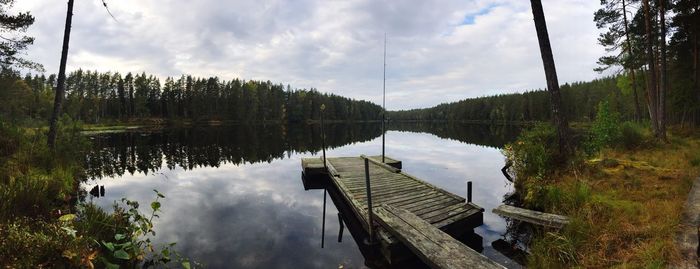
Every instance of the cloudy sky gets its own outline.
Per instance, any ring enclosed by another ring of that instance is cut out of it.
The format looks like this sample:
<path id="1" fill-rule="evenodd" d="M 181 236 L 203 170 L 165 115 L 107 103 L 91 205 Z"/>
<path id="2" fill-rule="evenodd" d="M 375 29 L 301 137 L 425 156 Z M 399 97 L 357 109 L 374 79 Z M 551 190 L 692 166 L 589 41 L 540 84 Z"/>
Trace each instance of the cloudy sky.
<path id="1" fill-rule="evenodd" d="M 471 97 L 544 88 L 545 82 L 529 1 L 521 0 L 271 0 L 197 0 L 107 0 L 116 21 L 107 14 L 99 0 L 76 0 L 68 65 L 70 71 L 79 68 L 103 71 L 145 72 L 164 77 L 185 74 L 263 80 L 287 84 L 297 88 L 315 87 L 321 91 L 381 103 L 383 41 L 385 32 L 388 36 L 387 73 L 387 108 L 394 109 L 426 107 Z M 596 59 L 605 52 L 596 42 L 598 32 L 592 19 L 599 1 L 587 0 L 543 0 L 560 83 L 587 80 L 602 76 L 593 71 Z M 29 33 L 36 37 L 35 45 L 28 51 L 28 57 L 43 64 L 49 73 L 57 73 L 65 17 L 66 1 L 22 0 L 16 3 L 16 10 L 28 10 L 37 18 Z"/>

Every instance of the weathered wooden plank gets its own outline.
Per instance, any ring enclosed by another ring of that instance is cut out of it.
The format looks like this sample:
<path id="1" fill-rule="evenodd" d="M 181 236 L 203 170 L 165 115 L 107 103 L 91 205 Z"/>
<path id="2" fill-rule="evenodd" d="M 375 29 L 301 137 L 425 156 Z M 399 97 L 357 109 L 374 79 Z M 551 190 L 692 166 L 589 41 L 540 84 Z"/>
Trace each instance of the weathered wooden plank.
<path id="1" fill-rule="evenodd" d="M 444 219 L 436 221 L 431 221 L 431 224 L 439 228 L 443 228 L 451 225 L 454 223 L 470 219 L 478 219 L 479 226 L 483 221 L 483 209 L 479 207 L 480 208 L 473 208 L 467 211 L 464 211 L 460 213 L 452 215 L 449 215 Z"/>
<path id="2" fill-rule="evenodd" d="M 372 158 L 370 158 L 364 155 L 361 155 L 361 158 L 365 159 L 365 158 L 369 160 L 369 162 L 375 165 L 383 168 L 391 172 L 396 173 L 400 172 L 402 170 L 381 162 L 381 160 L 377 160 Z"/>
<path id="3" fill-rule="evenodd" d="M 407 193 L 393 196 L 389 197 L 384 197 L 381 199 L 376 199 L 377 204 L 382 203 L 390 204 L 395 206 L 399 206 L 399 203 L 410 203 L 413 201 L 420 199 L 426 199 L 430 197 L 429 195 L 436 193 L 435 190 L 429 189 L 425 189 L 412 193 Z"/>
<path id="4" fill-rule="evenodd" d="M 450 202 L 459 202 L 459 201 L 451 197 L 445 196 L 444 195 L 440 197 L 433 200 L 422 202 L 424 203 L 419 203 L 411 205 L 407 205 L 402 207 L 403 208 L 413 212 L 424 208 L 433 206 L 434 205 L 444 205 Z"/>
<path id="5" fill-rule="evenodd" d="M 397 195 L 401 193 L 411 193 L 425 188 L 424 187 L 423 185 L 415 185 L 413 186 L 400 186 L 393 189 L 382 191 L 376 192 L 372 192 L 372 196 L 373 198 L 391 194 Z M 366 192 L 364 193 L 358 193 L 358 194 L 354 196 L 359 200 L 365 200 L 366 198 Z"/>
<path id="6" fill-rule="evenodd" d="M 410 195 L 411 199 L 390 200 L 383 202 L 393 206 L 402 208 L 406 205 L 424 201 L 426 200 L 438 198 L 444 196 L 444 195 L 432 189 L 426 189 L 419 194 L 415 195 Z"/>
<path id="7" fill-rule="evenodd" d="M 437 222 L 455 215 L 474 209 L 474 208 L 468 206 L 463 203 L 459 203 L 451 206 L 446 207 L 440 210 L 434 211 L 421 215 L 422 218 L 431 223 Z"/>
<path id="8" fill-rule="evenodd" d="M 446 194 L 447 195 L 454 197 L 456 199 L 464 201 L 465 200 L 464 198 L 452 193 L 447 191 L 432 184 L 424 181 L 409 174 L 406 174 L 405 172 L 401 172 L 399 173 L 415 180 L 421 181 L 430 187 L 435 189 Z"/>
<path id="9" fill-rule="evenodd" d="M 374 184 L 391 183 L 397 184 L 408 183 L 418 183 L 418 181 L 411 180 L 407 180 L 403 177 L 390 175 L 383 175 L 376 177 L 372 177 L 370 174 L 370 182 L 373 186 Z M 364 179 L 356 178 L 346 178 L 340 177 L 340 181 L 350 186 L 355 185 L 365 185 L 366 183 Z"/>
<path id="10" fill-rule="evenodd" d="M 384 159 L 384 163 L 395 168 L 402 169 L 402 162 L 398 160 L 396 160 L 387 156 L 386 155 Z M 370 156 L 369 158 L 376 160 L 377 162 L 381 162 L 382 158 L 381 156 Z"/>
<path id="11" fill-rule="evenodd" d="M 321 158 L 303 158 L 302 161 L 302 167 L 305 171 L 308 170 L 321 170 L 325 173 L 325 167 L 323 166 L 323 162 Z"/>
<path id="12" fill-rule="evenodd" d="M 565 216 L 547 213 L 525 209 L 512 206 L 508 205 L 501 205 L 491 210 L 496 214 L 526 222 L 543 226 L 551 227 L 555 228 L 560 229 L 569 223 L 569 218 Z"/>
<path id="13" fill-rule="evenodd" d="M 443 269 L 456 268 L 505 268 L 466 246 L 433 226 L 417 216 L 406 210 L 387 205 L 383 205 L 376 209 L 377 220 L 383 227 L 389 231 L 408 247 L 423 261 L 432 268 L 439 268 Z"/>
<path id="14" fill-rule="evenodd" d="M 386 186 L 400 187 L 402 186 L 423 185 L 419 182 L 415 182 L 409 181 L 409 182 L 390 180 L 385 181 L 375 182 L 371 183 L 372 190 L 373 189 L 378 188 Z M 341 179 L 341 183 L 345 185 L 350 189 L 359 189 L 366 188 L 366 184 L 362 184 L 355 182 L 343 182 Z"/>
<path id="15" fill-rule="evenodd" d="M 457 204 L 463 204 L 460 202 L 455 200 L 451 200 L 451 201 L 438 204 L 418 209 L 408 210 L 415 214 L 422 217 L 422 215 L 427 214 L 431 212 L 442 210 L 446 210 L 445 209 Z M 409 209 L 405 208 L 403 209 L 405 209 Z"/>
<path id="16" fill-rule="evenodd" d="M 398 184 L 391 182 L 387 182 L 389 183 L 379 184 L 380 183 L 375 184 L 371 184 L 371 186 L 372 192 L 386 190 L 395 189 L 399 187 L 410 186 L 421 186 L 421 184 L 416 182 L 412 182 L 399 185 L 396 185 Z M 361 191 L 366 190 L 366 184 L 351 186 L 346 185 L 350 190 L 355 191 L 359 190 Z"/>

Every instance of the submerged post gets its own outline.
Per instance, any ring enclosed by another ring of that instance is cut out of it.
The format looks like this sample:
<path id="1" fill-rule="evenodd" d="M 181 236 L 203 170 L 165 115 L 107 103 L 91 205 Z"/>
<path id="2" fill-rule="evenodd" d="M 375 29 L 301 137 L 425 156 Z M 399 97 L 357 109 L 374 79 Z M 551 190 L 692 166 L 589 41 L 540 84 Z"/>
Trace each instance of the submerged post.
<path id="1" fill-rule="evenodd" d="M 327 170 L 326 157 L 326 153 L 325 148 L 326 148 L 325 144 L 325 140 L 324 121 L 324 116 L 325 104 L 322 104 L 320 109 L 321 109 L 320 117 L 321 121 L 321 130 L 322 144 L 323 164 L 325 169 Z"/>
<path id="2" fill-rule="evenodd" d="M 468 181 L 467 184 L 467 202 L 470 203 L 472 202 L 472 181 Z"/>
<path id="3" fill-rule="evenodd" d="M 338 214 L 339 228 L 338 241 L 339 243 L 342 242 L 343 233 L 344 229 L 344 224 L 342 219 L 342 215 L 339 211 Z"/>
<path id="4" fill-rule="evenodd" d="M 322 219 L 323 217 L 322 224 L 322 233 L 321 248 L 324 248 L 325 236 L 325 225 L 326 207 L 326 199 L 327 195 L 326 193 L 327 191 L 324 187 L 323 209 L 323 214 Z"/>
<path id="5" fill-rule="evenodd" d="M 366 183 L 367 200 L 368 210 L 368 231 L 369 235 L 368 242 L 370 244 L 372 244 L 374 239 L 373 224 L 373 218 L 372 201 L 371 190 L 369 170 L 369 162 L 368 158 L 364 158 L 365 175 Z"/>

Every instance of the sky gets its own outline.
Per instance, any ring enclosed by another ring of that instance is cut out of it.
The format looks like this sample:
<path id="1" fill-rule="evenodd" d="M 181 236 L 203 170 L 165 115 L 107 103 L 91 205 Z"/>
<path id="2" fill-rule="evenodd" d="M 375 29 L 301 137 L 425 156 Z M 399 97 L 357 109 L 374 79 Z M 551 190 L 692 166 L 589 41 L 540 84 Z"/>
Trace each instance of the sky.
<path id="1" fill-rule="evenodd" d="M 67 70 L 85 69 L 101 71 L 144 72 L 164 78 L 184 74 L 199 76 L 218 76 L 223 79 L 268 80 L 298 88 L 309 88 L 381 104 L 382 98 L 384 36 L 387 36 L 386 96 L 387 110 L 429 107 L 467 98 L 545 88 L 546 83 L 529 1 L 521 0 L 249 0 L 222 1 L 218 0 L 106 0 L 115 19 L 106 12 L 100 0 L 76 0 Z M 599 0 L 542 0 L 560 83 L 590 80 L 605 75 L 594 72 L 596 60 L 606 52 L 597 42 L 598 32 L 593 21 L 593 12 L 599 8 Z M 47 73 L 58 73 L 67 1 L 17 0 L 14 10 L 31 12 L 37 19 L 28 32 L 37 39 L 27 52 L 27 58 L 43 64 Z"/>

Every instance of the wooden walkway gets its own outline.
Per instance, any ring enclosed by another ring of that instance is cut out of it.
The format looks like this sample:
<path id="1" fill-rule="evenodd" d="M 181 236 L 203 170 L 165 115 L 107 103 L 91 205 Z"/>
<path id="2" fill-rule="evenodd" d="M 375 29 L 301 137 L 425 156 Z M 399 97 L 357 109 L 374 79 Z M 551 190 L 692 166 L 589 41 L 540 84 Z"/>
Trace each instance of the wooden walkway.
<path id="1" fill-rule="evenodd" d="M 501 205 L 491 211 L 502 216 L 511 218 L 529 223 L 553 228 L 560 229 L 567 225 L 570 221 L 568 217 L 549 213 L 540 212 L 512 206 L 508 205 Z"/>
<path id="2" fill-rule="evenodd" d="M 377 219 L 381 224 L 385 228 L 395 235 L 415 253 L 424 262 L 432 268 L 456 269 L 459 268 L 504 268 L 504 267 L 475 251 L 436 228 L 429 223 L 408 211 L 385 204 L 376 209 Z"/>
<path id="3" fill-rule="evenodd" d="M 401 163 L 388 157 L 383 164 L 380 156 L 368 157 L 373 212 L 387 206 L 407 212 L 434 228 L 435 231 L 442 231 L 454 236 L 460 233 L 469 232 L 474 228 L 483 224 L 483 208 L 471 203 L 467 203 L 464 198 L 446 191 L 401 171 Z M 302 159 L 302 165 L 306 176 L 317 176 L 324 173 L 339 191 L 363 226 L 364 230 L 369 232 L 367 197 L 364 166 L 364 159 L 360 157 L 341 157 L 337 158 L 327 158 L 326 168 L 321 158 Z M 372 224 L 381 245 L 381 251 L 390 263 L 396 256 L 394 252 L 397 245 L 403 245 L 397 237 L 396 230 L 390 231 L 384 227 L 376 227 Z M 474 268 L 466 264 L 464 268 Z"/>

